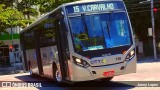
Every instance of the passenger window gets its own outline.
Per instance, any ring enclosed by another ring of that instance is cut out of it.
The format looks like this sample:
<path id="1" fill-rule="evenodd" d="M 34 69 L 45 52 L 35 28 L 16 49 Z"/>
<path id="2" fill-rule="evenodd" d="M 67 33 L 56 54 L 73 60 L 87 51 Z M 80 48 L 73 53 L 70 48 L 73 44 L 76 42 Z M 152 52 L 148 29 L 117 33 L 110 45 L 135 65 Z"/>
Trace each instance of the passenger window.
<path id="1" fill-rule="evenodd" d="M 40 24 L 39 27 L 40 27 L 38 31 L 38 32 L 40 39 L 40 47 L 44 47 L 53 46 L 56 44 L 55 41 L 55 30 L 54 19 L 53 18 L 49 18 L 47 19 Z"/>

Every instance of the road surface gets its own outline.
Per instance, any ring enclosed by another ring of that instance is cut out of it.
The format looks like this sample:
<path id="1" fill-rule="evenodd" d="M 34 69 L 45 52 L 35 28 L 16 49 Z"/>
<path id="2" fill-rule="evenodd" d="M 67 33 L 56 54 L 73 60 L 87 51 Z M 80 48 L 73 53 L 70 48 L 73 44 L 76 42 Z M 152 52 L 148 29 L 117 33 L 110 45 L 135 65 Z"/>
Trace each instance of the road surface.
<path id="1" fill-rule="evenodd" d="M 34 78 L 29 76 L 29 73 L 16 74 L 12 75 L 8 75 L 0 76 L 0 81 L 3 82 L 10 81 L 14 81 L 15 83 L 19 82 L 23 83 L 28 82 L 26 83 L 31 83 L 35 82 L 41 84 L 39 87 L 0 87 L 0 90 L 74 90 L 72 89 L 81 90 L 101 90 L 152 90 L 160 90 L 160 62 L 145 62 L 143 63 L 138 63 L 137 66 L 137 73 L 135 73 L 124 75 L 114 77 L 112 81 L 110 82 L 92 81 L 86 82 L 82 82 L 71 85 L 66 84 L 64 85 L 59 85 L 55 84 L 52 80 L 44 78 L 36 77 Z M 158 84 L 159 84 L 158 87 L 144 87 L 146 86 L 139 87 L 135 87 L 137 83 L 144 85 L 148 84 L 148 83 L 153 85 L 151 86 L 155 86 Z M 158 81 L 156 82 L 148 82 L 149 81 Z M 134 86 L 131 84 L 135 83 Z M 134 81 L 138 81 L 139 82 L 134 82 Z M 146 81 L 146 82 L 142 82 L 142 81 Z M 119 82 L 120 81 L 122 82 Z"/>

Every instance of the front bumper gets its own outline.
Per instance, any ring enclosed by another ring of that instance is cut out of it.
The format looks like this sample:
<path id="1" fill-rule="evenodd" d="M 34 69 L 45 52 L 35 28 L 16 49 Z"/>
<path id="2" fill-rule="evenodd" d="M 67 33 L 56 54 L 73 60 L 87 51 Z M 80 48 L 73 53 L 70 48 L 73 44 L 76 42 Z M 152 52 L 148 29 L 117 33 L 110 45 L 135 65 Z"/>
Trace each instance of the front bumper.
<path id="1" fill-rule="evenodd" d="M 125 61 L 121 63 L 113 65 L 107 66 L 91 67 L 85 68 L 78 66 L 74 64 L 72 64 L 74 68 L 72 68 L 72 75 L 70 79 L 72 80 L 70 81 L 85 81 L 98 79 L 110 77 L 124 74 L 131 73 L 135 73 L 136 71 L 136 63 L 137 61 L 135 56 L 134 58 L 131 58 L 133 59 L 129 61 Z M 110 76 L 104 76 L 103 73 L 108 71 L 114 71 L 114 75 Z M 92 72 L 96 72 L 96 74 L 94 73 Z M 121 68 L 124 67 L 124 69 Z"/>

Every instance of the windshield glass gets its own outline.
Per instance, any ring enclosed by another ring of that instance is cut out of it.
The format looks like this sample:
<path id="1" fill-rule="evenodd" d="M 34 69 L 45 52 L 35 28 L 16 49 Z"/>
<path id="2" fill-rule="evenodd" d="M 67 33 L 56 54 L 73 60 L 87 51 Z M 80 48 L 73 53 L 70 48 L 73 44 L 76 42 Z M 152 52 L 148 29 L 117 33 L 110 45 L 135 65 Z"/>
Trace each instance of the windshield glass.
<path id="1" fill-rule="evenodd" d="M 130 28 L 127 16 L 125 12 L 121 12 L 117 13 L 113 13 L 97 14 L 87 15 L 81 14 L 80 16 L 72 17 L 69 18 L 70 25 L 71 29 L 72 37 L 74 44 L 75 49 L 77 52 L 81 51 L 85 51 L 103 49 L 112 48 L 120 46 L 130 45 L 131 43 Z"/>

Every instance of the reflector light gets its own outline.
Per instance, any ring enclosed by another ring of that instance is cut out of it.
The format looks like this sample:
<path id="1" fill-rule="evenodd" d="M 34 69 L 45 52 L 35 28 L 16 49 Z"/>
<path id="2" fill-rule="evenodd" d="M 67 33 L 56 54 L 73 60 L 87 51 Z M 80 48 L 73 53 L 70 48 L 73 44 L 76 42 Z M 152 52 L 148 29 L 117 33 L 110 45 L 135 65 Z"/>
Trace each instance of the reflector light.
<path id="1" fill-rule="evenodd" d="M 123 55 L 128 51 L 123 51 L 122 53 Z"/>

